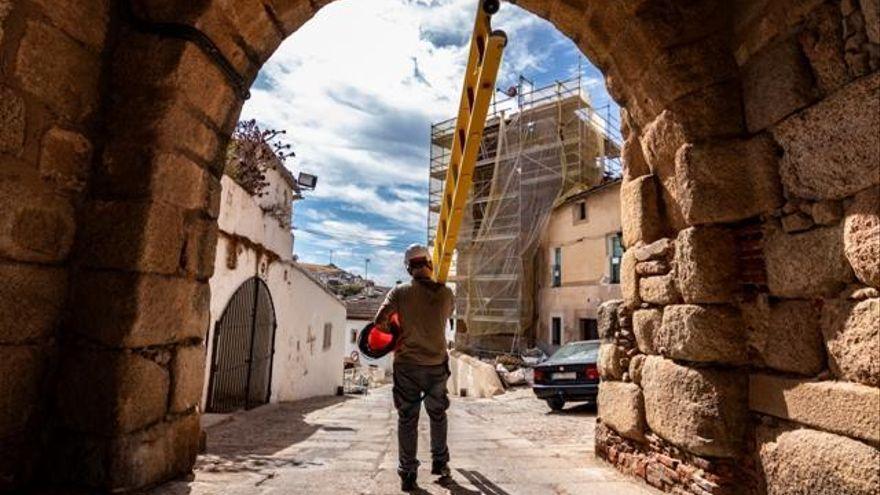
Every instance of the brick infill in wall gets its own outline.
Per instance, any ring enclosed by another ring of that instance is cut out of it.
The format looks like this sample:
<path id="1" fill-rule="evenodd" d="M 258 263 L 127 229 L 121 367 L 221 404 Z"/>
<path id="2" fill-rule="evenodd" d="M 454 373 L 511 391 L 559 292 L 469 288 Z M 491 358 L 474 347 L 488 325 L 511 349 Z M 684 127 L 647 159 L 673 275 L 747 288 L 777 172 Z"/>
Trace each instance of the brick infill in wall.
<path id="1" fill-rule="evenodd" d="M 687 453 L 665 441 L 657 435 L 650 432 L 646 433 L 646 444 L 622 437 L 609 427 L 597 421 L 595 438 L 595 452 L 598 457 L 608 462 L 624 474 L 640 478 L 649 484 L 663 491 L 677 494 L 712 495 L 735 495 L 752 493 L 746 480 L 753 479 L 749 474 L 754 464 L 750 459 L 710 459 Z"/>

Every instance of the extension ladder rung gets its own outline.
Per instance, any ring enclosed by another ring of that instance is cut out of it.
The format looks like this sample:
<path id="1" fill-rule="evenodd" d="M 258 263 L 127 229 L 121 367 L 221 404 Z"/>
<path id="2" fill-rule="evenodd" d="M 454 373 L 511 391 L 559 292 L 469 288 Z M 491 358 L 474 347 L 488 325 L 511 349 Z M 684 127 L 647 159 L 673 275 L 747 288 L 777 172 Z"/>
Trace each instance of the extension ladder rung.
<path id="1" fill-rule="evenodd" d="M 497 0 L 481 0 L 477 12 L 455 128 L 447 170 L 434 243 L 433 258 L 435 280 L 446 282 L 456 243 L 465 205 L 472 185 L 472 175 L 482 139 L 483 132 L 495 87 L 495 83 L 507 37 L 502 31 L 491 31 L 491 16 L 498 8 Z"/>

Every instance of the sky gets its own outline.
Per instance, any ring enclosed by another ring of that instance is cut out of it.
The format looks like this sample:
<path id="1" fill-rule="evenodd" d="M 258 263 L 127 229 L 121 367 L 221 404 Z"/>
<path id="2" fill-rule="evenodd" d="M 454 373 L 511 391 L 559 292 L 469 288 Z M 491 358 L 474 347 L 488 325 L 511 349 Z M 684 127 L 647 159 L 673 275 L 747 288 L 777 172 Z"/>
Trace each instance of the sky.
<path id="1" fill-rule="evenodd" d="M 401 257 L 408 244 L 426 242 L 430 123 L 452 118 L 457 110 L 476 6 L 475 0 L 339 0 L 321 9 L 311 20 L 286 39 L 258 75 L 240 118 L 257 120 L 260 126 L 284 131 L 297 156 L 285 164 L 296 174 L 301 171 L 319 176 L 317 187 L 294 205 L 295 253 L 303 263 L 332 263 L 363 276 L 366 258 L 370 259 L 368 276 L 387 286 L 407 277 Z M 520 73 L 540 86 L 577 75 L 580 58 L 584 84 L 596 109 L 611 103 L 599 71 L 583 58 L 575 45 L 547 22 L 514 5 L 504 3 L 492 20 L 493 28 L 506 30 L 508 38 L 497 87 L 506 88 L 516 84 Z"/>

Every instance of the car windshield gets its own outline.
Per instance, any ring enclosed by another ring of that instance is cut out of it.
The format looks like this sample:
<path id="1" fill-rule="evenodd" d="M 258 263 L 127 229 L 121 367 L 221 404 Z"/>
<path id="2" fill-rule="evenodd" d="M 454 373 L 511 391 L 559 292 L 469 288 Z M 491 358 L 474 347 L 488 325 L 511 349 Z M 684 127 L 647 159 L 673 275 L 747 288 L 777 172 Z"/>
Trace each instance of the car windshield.
<path id="1" fill-rule="evenodd" d="M 573 342 L 564 345 L 555 353 L 551 356 L 550 360 L 590 360 L 595 361 L 598 357 L 598 352 L 599 344 L 596 342 Z"/>

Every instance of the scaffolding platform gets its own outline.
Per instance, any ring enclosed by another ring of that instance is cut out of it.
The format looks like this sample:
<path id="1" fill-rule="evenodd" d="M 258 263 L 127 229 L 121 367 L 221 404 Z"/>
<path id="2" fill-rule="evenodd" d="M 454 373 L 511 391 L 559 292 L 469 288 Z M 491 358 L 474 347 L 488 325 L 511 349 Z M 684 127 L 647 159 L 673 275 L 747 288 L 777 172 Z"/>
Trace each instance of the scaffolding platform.
<path id="1" fill-rule="evenodd" d="M 608 107 L 593 108 L 583 90 L 581 76 L 539 88 L 525 90 L 520 83 L 517 96 L 495 102 L 487 119 L 480 150 L 473 174 L 473 182 L 458 236 L 450 278 L 456 293 L 457 340 L 466 334 L 467 345 L 485 350 L 511 352 L 534 344 L 537 247 L 555 203 L 567 194 L 621 176 L 619 125 Z M 453 138 L 455 118 L 432 124 L 429 172 L 428 245 L 433 243 Z"/>

